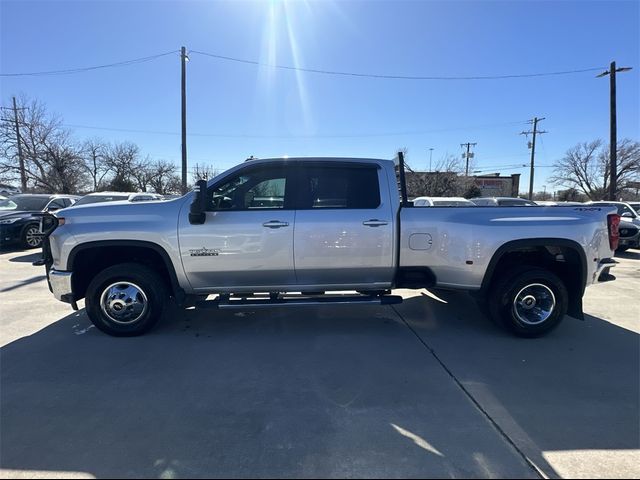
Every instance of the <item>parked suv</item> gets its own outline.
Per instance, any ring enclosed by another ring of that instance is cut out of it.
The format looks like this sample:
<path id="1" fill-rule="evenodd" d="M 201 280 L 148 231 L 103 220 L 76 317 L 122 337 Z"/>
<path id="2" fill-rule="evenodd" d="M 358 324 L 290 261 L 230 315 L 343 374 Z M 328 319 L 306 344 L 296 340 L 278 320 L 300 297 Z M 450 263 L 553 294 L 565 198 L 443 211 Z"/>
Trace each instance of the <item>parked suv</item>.
<path id="1" fill-rule="evenodd" d="M 73 205 L 81 197 L 69 195 L 27 194 L 20 194 L 0 201 L 0 245 L 19 244 L 25 248 L 36 248 L 41 246 L 42 240 L 39 225 L 40 218 L 34 214 L 45 212 L 53 212 Z"/>
<path id="2" fill-rule="evenodd" d="M 619 225 L 619 232 L 620 238 L 618 247 L 615 252 L 623 252 L 631 248 L 640 248 L 640 226 L 634 224 L 630 222 L 625 221 L 621 221 Z"/>

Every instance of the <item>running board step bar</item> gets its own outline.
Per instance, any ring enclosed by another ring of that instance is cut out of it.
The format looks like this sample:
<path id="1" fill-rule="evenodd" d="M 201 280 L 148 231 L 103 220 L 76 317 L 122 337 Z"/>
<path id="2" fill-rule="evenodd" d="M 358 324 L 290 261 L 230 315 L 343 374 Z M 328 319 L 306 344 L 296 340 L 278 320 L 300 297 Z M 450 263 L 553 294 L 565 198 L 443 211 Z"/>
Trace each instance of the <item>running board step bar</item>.
<path id="1" fill-rule="evenodd" d="M 342 305 L 392 305 L 402 303 L 403 297 L 395 295 L 375 296 L 348 296 L 330 296 L 317 298 L 303 297 L 286 297 L 274 299 L 268 298 L 259 299 L 253 298 L 243 298 L 239 299 L 227 298 L 217 298 L 213 300 L 207 300 L 196 302 L 195 307 L 199 309 L 224 309 L 247 308 L 266 308 L 296 306 Z"/>

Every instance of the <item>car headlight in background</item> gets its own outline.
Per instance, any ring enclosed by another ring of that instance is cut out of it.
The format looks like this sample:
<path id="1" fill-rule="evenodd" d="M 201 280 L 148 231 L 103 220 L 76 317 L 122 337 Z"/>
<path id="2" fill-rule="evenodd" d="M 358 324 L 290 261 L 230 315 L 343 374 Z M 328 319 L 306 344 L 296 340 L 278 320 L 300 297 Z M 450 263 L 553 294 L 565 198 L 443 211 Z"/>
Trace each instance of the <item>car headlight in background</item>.
<path id="1" fill-rule="evenodd" d="M 15 218 L 0 220 L 0 225 L 5 225 L 12 224 L 21 219 L 21 218 L 17 217 L 19 218 Z"/>

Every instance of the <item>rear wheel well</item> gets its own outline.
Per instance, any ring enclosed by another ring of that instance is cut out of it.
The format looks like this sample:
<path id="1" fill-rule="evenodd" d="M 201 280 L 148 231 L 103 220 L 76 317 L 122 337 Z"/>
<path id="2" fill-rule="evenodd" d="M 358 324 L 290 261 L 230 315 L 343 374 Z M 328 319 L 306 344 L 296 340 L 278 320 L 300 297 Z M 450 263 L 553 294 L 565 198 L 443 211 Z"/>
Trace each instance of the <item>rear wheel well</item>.
<path id="1" fill-rule="evenodd" d="M 530 265 L 551 271 L 561 279 L 567 289 L 569 297 L 569 315 L 582 319 L 582 298 L 585 286 L 586 266 L 583 257 L 578 249 L 571 245 L 547 244 L 515 246 L 501 252 L 491 271 L 488 271 L 482 286 L 482 291 L 486 294 L 497 281 L 510 271 L 519 266 Z"/>
<path id="2" fill-rule="evenodd" d="M 175 284 L 172 280 L 175 275 L 167 264 L 161 253 L 151 248 L 143 246 L 130 246 L 97 246 L 80 250 L 73 257 L 73 262 L 68 268 L 73 271 L 72 284 L 74 299 L 78 300 L 85 297 L 88 285 L 98 273 L 111 266 L 124 263 L 136 263 L 144 265 L 156 271 L 165 284 L 166 288 L 172 295 L 176 294 Z"/>

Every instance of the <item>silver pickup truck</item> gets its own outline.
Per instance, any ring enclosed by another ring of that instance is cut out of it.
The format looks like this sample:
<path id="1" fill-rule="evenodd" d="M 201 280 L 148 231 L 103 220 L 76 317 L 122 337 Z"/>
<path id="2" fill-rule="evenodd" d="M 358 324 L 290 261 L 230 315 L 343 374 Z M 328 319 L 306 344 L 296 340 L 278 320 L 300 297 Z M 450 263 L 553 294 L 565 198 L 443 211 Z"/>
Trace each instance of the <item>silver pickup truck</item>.
<path id="1" fill-rule="evenodd" d="M 56 298 L 77 307 L 76 302 L 84 297 L 88 315 L 99 330 L 115 336 L 141 335 L 156 324 L 169 298 L 181 306 L 203 308 L 246 308 L 333 303 L 387 304 L 403 301 L 390 293 L 393 288 L 459 289 L 471 292 L 485 305 L 493 318 L 519 336 L 538 336 L 556 327 L 566 314 L 582 319 L 582 297 L 586 286 L 615 278 L 609 272 L 617 240 L 619 217 L 613 208 L 589 207 L 413 207 L 406 197 L 402 155 L 396 160 L 325 158 L 248 160 L 207 182 L 199 181 L 195 191 L 172 201 L 143 203 L 117 202 L 68 208 L 48 220 L 44 252 L 49 286 Z"/>

